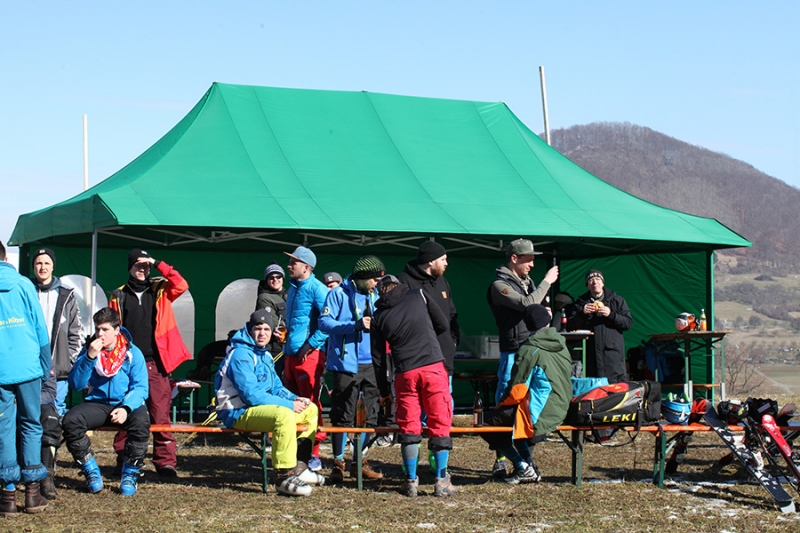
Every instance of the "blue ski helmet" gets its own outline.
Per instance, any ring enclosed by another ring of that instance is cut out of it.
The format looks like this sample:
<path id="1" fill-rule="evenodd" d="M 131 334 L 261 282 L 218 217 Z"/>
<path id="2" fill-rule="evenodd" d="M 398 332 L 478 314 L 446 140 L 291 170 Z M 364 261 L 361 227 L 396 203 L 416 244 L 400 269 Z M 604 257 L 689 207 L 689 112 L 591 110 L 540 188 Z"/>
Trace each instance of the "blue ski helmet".
<path id="1" fill-rule="evenodd" d="M 689 420 L 689 416 L 691 412 L 692 404 L 687 402 L 682 402 L 670 400 L 662 400 L 662 415 L 669 423 L 676 424 L 687 425 Z"/>

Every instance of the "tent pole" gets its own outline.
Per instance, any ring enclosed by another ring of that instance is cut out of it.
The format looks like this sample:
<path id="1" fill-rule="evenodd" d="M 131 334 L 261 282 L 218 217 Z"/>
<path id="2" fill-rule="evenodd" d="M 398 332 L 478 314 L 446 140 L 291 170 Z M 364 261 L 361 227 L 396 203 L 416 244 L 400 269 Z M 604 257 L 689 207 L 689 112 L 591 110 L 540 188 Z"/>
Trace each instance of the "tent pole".
<path id="1" fill-rule="evenodd" d="M 551 145 L 551 141 L 549 123 L 549 119 L 547 101 L 546 84 L 544 68 L 545 67 L 541 66 L 539 68 L 543 110 L 544 124 L 545 140 L 548 145 Z"/>
<path id="2" fill-rule="evenodd" d="M 91 258 L 91 279 L 90 302 L 90 306 L 92 317 L 97 310 L 95 306 L 96 302 L 97 270 L 96 272 L 97 262 L 97 253 L 98 233 L 97 229 L 94 229 L 92 235 Z"/>

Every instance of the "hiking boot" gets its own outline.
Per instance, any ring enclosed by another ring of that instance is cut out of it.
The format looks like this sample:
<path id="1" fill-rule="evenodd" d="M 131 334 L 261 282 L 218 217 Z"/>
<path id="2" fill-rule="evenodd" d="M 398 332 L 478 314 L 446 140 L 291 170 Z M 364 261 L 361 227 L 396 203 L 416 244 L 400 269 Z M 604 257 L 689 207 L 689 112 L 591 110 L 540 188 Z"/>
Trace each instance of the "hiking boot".
<path id="1" fill-rule="evenodd" d="M 312 471 L 317 472 L 321 470 L 322 468 L 322 463 L 320 458 L 312 455 L 310 459 L 308 461 L 308 468 Z"/>
<path id="2" fill-rule="evenodd" d="M 140 475 L 140 466 L 126 462 L 124 462 L 122 470 L 120 488 L 120 493 L 124 496 L 133 496 L 137 490 L 138 479 Z"/>
<path id="3" fill-rule="evenodd" d="M 17 515 L 16 494 L 16 490 L 7 490 L 3 489 L 0 498 L 0 516 L 9 517 L 14 517 Z"/>
<path id="4" fill-rule="evenodd" d="M 417 497 L 418 493 L 419 481 L 419 477 L 414 479 L 406 479 L 401 487 L 400 492 L 405 496 L 412 498 Z"/>
<path id="5" fill-rule="evenodd" d="M 434 497 L 445 497 L 454 495 L 458 493 L 458 488 L 451 483 L 451 477 L 448 472 L 444 477 L 440 478 L 436 478 L 434 488 Z"/>
<path id="6" fill-rule="evenodd" d="M 376 447 L 389 447 L 394 444 L 393 440 L 393 436 L 390 434 L 382 434 L 376 438 L 375 443 Z"/>
<path id="7" fill-rule="evenodd" d="M 363 459 L 362 462 L 361 475 L 362 473 L 362 479 L 367 480 L 378 480 L 383 478 L 383 474 L 372 469 L 366 459 Z M 350 477 L 355 479 L 357 476 L 357 465 L 354 461 L 350 466 Z"/>
<path id="8" fill-rule="evenodd" d="M 50 501 L 57 499 L 56 488 L 54 482 L 54 473 L 52 469 L 48 469 L 48 473 L 47 477 L 40 482 L 40 491 L 43 496 Z"/>
<path id="9" fill-rule="evenodd" d="M 500 460 L 496 461 L 493 466 L 492 471 L 492 478 L 499 480 L 504 479 L 507 475 L 507 471 L 506 464 L 505 460 Z"/>
<path id="10" fill-rule="evenodd" d="M 343 480 L 345 468 L 344 460 L 336 458 L 333 463 L 332 471 L 329 477 L 329 484 L 342 484 Z"/>
<path id="11" fill-rule="evenodd" d="M 538 482 L 541 478 L 541 476 L 533 465 L 526 465 L 525 469 L 522 469 L 515 467 L 512 474 L 504 479 L 505 482 L 510 484 L 531 483 Z"/>
<path id="12" fill-rule="evenodd" d="M 296 475 L 290 475 L 282 479 L 277 479 L 276 489 L 278 493 L 290 496 L 309 496 L 313 489 Z"/>
<path id="13" fill-rule="evenodd" d="M 101 491 L 103 487 L 103 482 L 99 466 L 98 466 L 94 457 L 90 452 L 83 461 L 78 461 L 78 464 L 81 465 L 82 473 L 86 478 L 87 488 L 92 493 L 97 493 Z"/>
<path id="14" fill-rule="evenodd" d="M 47 508 L 49 502 L 40 492 L 40 485 L 39 481 L 34 483 L 27 483 L 25 487 L 25 512 L 31 514 L 40 512 Z"/>

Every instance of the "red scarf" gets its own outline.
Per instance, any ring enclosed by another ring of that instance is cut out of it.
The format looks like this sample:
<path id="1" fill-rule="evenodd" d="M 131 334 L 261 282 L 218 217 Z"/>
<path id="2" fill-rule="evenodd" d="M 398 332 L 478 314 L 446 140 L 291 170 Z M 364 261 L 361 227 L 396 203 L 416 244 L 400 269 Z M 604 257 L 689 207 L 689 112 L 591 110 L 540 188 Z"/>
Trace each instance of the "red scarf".
<path id="1" fill-rule="evenodd" d="M 95 370 L 102 376 L 109 378 L 114 376 L 120 369 L 126 358 L 127 350 L 127 339 L 120 333 L 117 337 L 115 346 L 110 350 L 102 349 L 97 359 L 95 366 Z"/>

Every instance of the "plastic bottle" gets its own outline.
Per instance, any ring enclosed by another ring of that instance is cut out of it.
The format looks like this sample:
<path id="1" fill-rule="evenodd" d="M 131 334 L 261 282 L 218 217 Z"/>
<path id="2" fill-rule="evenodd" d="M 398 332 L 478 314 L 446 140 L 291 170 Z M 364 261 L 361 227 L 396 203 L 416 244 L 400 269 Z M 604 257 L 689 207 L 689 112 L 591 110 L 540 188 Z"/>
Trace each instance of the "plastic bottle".
<path id="1" fill-rule="evenodd" d="M 707 320 L 704 309 L 701 309 L 701 311 L 699 323 L 699 330 L 702 331 L 707 331 Z"/>
<path id="2" fill-rule="evenodd" d="M 480 392 L 479 390 L 476 394 L 475 399 L 473 406 L 473 427 L 482 427 L 484 422 L 483 411 L 483 404 Z"/>
<path id="3" fill-rule="evenodd" d="M 363 391 L 360 391 L 358 399 L 356 409 L 356 427 L 366 427 L 366 417 L 367 419 L 366 407 L 363 396 Z"/>
<path id="4" fill-rule="evenodd" d="M 567 314 L 562 311 L 562 315 L 560 321 L 560 331 L 564 332 L 567 331 L 567 319 L 566 315 Z"/>

